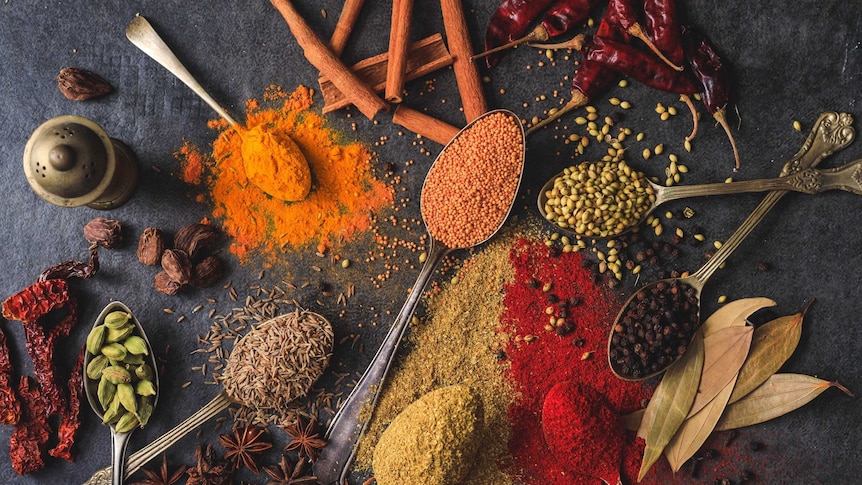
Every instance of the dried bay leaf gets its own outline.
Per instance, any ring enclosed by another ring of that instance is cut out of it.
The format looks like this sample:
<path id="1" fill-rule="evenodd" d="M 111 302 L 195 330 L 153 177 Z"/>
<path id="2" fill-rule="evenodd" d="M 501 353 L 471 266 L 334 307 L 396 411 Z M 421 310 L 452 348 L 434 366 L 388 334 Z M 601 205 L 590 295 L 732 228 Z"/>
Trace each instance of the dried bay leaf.
<path id="1" fill-rule="evenodd" d="M 847 388 L 837 382 L 823 380 L 815 377 L 799 374 L 782 373 L 772 375 L 760 386 L 735 403 L 728 405 L 724 414 L 717 425 L 716 430 L 728 430 L 758 424 L 783 415 L 796 409 L 808 403 L 830 387 L 836 387 L 850 396 L 855 397 Z"/>
<path id="2" fill-rule="evenodd" d="M 714 332 L 732 326 L 745 326 L 747 318 L 757 311 L 767 307 L 775 306 L 776 302 L 770 299 L 763 297 L 756 297 L 752 298 L 738 299 L 724 305 L 709 316 L 705 322 L 700 326 L 705 338 Z"/>
<path id="3" fill-rule="evenodd" d="M 646 443 L 642 462 L 638 477 L 639 483 L 651 467 L 661 455 L 665 447 L 676 433 L 688 414 L 698 389 L 702 372 L 704 356 L 703 347 L 703 334 L 699 329 L 695 334 L 687 351 L 681 358 L 667 369 L 646 409 L 638 432 L 638 436 L 643 436 Z"/>
<path id="4" fill-rule="evenodd" d="M 702 375 L 697 394 L 688 416 L 690 417 L 697 413 L 716 397 L 731 381 L 735 382 L 740 369 L 748 356 L 754 330 L 752 326 L 734 327 L 720 329 L 704 338 L 704 361 Z"/>
<path id="5" fill-rule="evenodd" d="M 677 433 L 668 444 L 665 450 L 665 455 L 669 462 L 673 471 L 677 472 L 689 458 L 695 455 L 712 432 L 724 412 L 736 381 L 736 374 L 719 392 L 715 397 L 711 400 L 698 412 L 688 417 L 680 427 Z"/>
<path id="6" fill-rule="evenodd" d="M 796 314 L 777 318 L 758 327 L 754 333 L 748 357 L 740 370 L 736 386 L 730 398 L 729 403 L 736 402 L 759 386 L 780 369 L 794 352 L 800 340 L 802 331 L 802 322 L 811 302 L 803 310 Z"/>

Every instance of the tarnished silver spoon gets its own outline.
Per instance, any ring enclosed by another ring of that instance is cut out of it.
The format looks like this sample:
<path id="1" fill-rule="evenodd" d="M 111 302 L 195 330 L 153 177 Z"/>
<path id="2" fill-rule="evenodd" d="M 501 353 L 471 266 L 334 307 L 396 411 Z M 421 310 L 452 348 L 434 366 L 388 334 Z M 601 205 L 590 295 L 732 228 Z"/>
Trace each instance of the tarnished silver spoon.
<path id="1" fill-rule="evenodd" d="M 128 307 L 120 302 L 111 302 L 101 311 L 92 328 L 105 325 L 105 317 L 114 312 L 125 312 L 130 316 L 128 321 L 133 325 L 132 335 L 142 338 L 147 350 L 146 353 L 140 356 L 143 362 L 149 366 L 152 373 L 151 381 L 155 389 L 155 393 L 150 404 L 154 408 L 158 400 L 159 392 L 159 379 L 157 367 L 152 349 L 143 327 Z M 122 485 L 125 474 L 126 463 L 125 458 L 125 453 L 129 439 L 133 431 L 138 427 L 139 423 L 130 430 L 126 431 L 118 429 L 119 422 L 110 424 L 112 443 L 111 485 Z M 86 374 L 95 355 L 87 350 L 84 360 L 84 384 L 85 393 L 89 403 L 93 410 L 100 419 L 104 419 L 106 412 L 101 405 L 98 395 L 98 384 Z"/>

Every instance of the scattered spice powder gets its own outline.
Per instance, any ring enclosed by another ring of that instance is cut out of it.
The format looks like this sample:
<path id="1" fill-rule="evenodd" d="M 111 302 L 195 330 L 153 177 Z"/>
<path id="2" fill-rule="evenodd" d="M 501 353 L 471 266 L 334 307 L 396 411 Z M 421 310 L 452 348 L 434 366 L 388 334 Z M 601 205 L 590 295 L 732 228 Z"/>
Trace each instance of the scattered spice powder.
<path id="1" fill-rule="evenodd" d="M 268 126 L 272 131 L 285 134 L 295 141 L 309 162 L 313 184 L 309 197 L 299 202 L 286 202 L 272 198 L 247 180 L 243 163 L 243 136 L 223 120 L 211 121 L 209 126 L 220 131 L 212 146 L 212 154 L 204 156 L 200 149 L 186 141 L 175 155 L 182 164 L 181 176 L 186 183 L 204 185 L 208 192 L 200 199 L 211 204 L 214 217 L 221 219 L 223 229 L 232 239 L 230 250 L 244 263 L 254 254 L 261 256 L 265 264 L 273 264 L 279 252 L 288 247 L 298 247 L 313 243 L 329 245 L 334 241 L 370 229 L 374 211 L 392 203 L 394 191 L 384 183 L 374 178 L 371 169 L 372 153 L 360 143 L 347 140 L 327 123 L 325 119 L 312 109 L 312 90 L 301 85 L 291 94 L 273 85 L 263 94 L 264 104 L 254 99 L 247 102 L 246 129 L 251 130 L 258 126 Z"/>

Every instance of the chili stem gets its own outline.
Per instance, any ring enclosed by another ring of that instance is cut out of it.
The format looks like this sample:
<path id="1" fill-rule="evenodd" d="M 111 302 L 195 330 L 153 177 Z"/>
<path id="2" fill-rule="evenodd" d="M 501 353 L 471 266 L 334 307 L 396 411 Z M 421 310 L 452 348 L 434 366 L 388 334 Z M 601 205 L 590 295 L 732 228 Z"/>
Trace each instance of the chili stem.
<path id="1" fill-rule="evenodd" d="M 558 43 L 550 44 L 539 44 L 529 43 L 528 45 L 535 48 L 556 50 L 563 49 L 571 49 L 579 51 L 582 49 L 585 38 L 584 34 L 578 34 L 570 40 Z"/>
<path id="2" fill-rule="evenodd" d="M 588 100 L 587 96 L 579 91 L 575 90 L 572 93 L 572 97 L 568 102 L 568 103 L 553 114 L 526 130 L 526 135 L 528 136 L 537 130 L 543 127 L 567 113 L 575 109 L 583 106 L 587 104 Z"/>
<path id="3" fill-rule="evenodd" d="M 639 39 L 645 43 L 648 48 L 666 64 L 675 70 L 680 72 L 684 70 L 683 67 L 675 64 L 662 53 L 648 37 L 639 23 L 633 23 L 627 31 L 631 35 Z"/>
<path id="4" fill-rule="evenodd" d="M 526 35 L 520 38 L 499 46 L 493 48 L 472 56 L 470 60 L 475 60 L 489 55 L 495 53 L 512 48 L 524 43 L 528 43 L 532 41 L 544 41 L 549 39 L 547 31 L 541 24 L 532 31 Z"/>
<path id="5" fill-rule="evenodd" d="M 714 119 L 721 125 L 725 132 L 731 144 L 734 155 L 735 161 L 735 165 L 734 172 L 738 171 L 740 167 L 740 162 L 738 152 L 735 141 L 733 137 L 728 123 L 726 117 L 726 110 L 723 108 L 713 114 Z"/>
<path id="6" fill-rule="evenodd" d="M 686 94 L 681 94 L 680 98 L 689 108 L 691 112 L 693 120 L 693 124 L 692 131 L 685 139 L 687 141 L 691 141 L 695 137 L 698 130 L 698 115 L 695 108 L 690 96 Z"/>

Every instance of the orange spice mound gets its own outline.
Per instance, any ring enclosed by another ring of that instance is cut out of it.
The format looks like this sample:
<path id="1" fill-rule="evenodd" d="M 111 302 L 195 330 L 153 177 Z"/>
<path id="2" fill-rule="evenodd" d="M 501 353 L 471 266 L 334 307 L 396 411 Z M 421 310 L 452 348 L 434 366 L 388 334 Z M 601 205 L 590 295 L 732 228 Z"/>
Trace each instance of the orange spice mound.
<path id="1" fill-rule="evenodd" d="M 246 178 L 242 156 L 242 135 L 220 119 L 210 122 L 208 126 L 219 131 L 210 156 L 194 158 L 201 152 L 187 142 L 175 153 L 182 165 L 182 179 L 189 184 L 205 185 L 213 216 L 221 221 L 222 228 L 232 239 L 230 250 L 244 264 L 253 255 L 258 255 L 267 263 L 273 263 L 281 251 L 289 247 L 300 247 L 312 243 L 326 246 L 341 238 L 346 239 L 371 227 L 372 213 L 393 202 L 393 190 L 384 183 L 374 178 L 371 172 L 372 153 L 360 143 L 349 140 L 328 126 L 324 117 L 311 110 L 313 91 L 301 85 L 290 94 L 277 86 L 270 86 L 263 95 L 263 101 L 249 100 L 246 104 L 246 130 L 267 124 L 269 130 L 291 137 L 306 156 L 312 174 L 313 186 L 308 198 L 298 202 L 286 202 L 271 198 Z M 206 165 L 206 177 L 196 177 L 194 167 L 200 162 Z"/>

